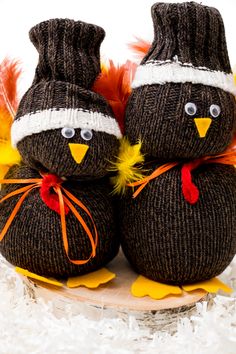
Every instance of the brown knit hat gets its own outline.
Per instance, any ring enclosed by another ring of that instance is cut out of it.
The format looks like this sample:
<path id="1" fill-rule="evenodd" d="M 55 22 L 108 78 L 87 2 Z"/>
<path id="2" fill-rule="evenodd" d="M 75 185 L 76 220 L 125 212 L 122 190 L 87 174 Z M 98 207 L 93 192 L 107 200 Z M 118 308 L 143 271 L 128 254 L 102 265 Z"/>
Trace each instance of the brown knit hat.
<path id="1" fill-rule="evenodd" d="M 152 15 L 154 26 L 154 39 L 150 49 L 138 68 L 132 84 L 133 88 L 126 114 L 126 132 L 133 143 L 140 138 L 144 141 L 143 151 L 160 159 L 167 160 L 182 158 L 193 158 L 222 152 L 227 146 L 231 142 L 235 128 L 235 100 L 236 88 L 228 56 L 224 27 L 222 19 L 218 10 L 192 2 L 178 3 L 157 3 L 152 6 Z M 132 123 L 135 118 L 135 125 Z"/>
<path id="2" fill-rule="evenodd" d="M 178 3 L 157 3 L 152 6 L 152 15 L 154 27 L 154 39 L 151 47 L 149 51 L 142 61 L 140 66 L 137 71 L 136 77 L 133 83 L 133 87 L 136 87 L 147 84 L 163 84 L 168 82 L 183 83 L 188 82 L 202 84 L 221 88 L 227 92 L 236 93 L 236 89 L 233 78 L 227 50 L 223 20 L 218 10 L 214 8 L 205 6 L 192 2 Z"/>
<path id="3" fill-rule="evenodd" d="M 76 171 L 76 165 L 69 153 L 67 142 L 93 144 L 93 156 L 97 155 L 96 150 L 101 149 L 99 154 L 104 166 L 98 165 L 97 161 L 93 162 L 93 170 L 97 170 L 100 177 L 112 154 L 117 152 L 117 139 L 121 137 L 121 131 L 111 109 L 103 97 L 91 91 L 92 86 L 100 71 L 100 46 L 105 34 L 103 29 L 95 25 L 67 19 L 53 19 L 41 23 L 32 28 L 30 32 L 30 39 L 39 52 L 39 60 L 32 85 L 22 98 L 15 120 L 12 126 L 12 144 L 18 148 L 25 162 L 33 168 L 50 170 L 49 171 L 64 176 L 89 174 L 93 171 L 83 171 L 80 165 L 80 171 Z M 51 145 L 51 149 L 58 150 L 58 155 L 62 160 L 55 161 L 55 155 L 52 160 L 48 141 Z M 86 157 L 83 162 L 84 167 L 88 162 Z"/>

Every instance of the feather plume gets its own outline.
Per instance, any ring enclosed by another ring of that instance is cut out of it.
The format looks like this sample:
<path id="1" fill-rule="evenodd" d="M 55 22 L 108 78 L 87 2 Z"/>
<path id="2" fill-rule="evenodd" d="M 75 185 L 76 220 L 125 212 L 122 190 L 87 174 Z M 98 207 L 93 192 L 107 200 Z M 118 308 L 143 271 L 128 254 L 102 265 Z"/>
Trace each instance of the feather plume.
<path id="1" fill-rule="evenodd" d="M 111 107 L 118 122 L 122 132 L 124 131 L 124 119 L 125 109 L 129 96 L 131 92 L 131 83 L 133 79 L 136 69 L 137 65 L 128 60 L 125 64 L 116 67 L 111 59 L 106 67 L 103 63 L 101 69 L 101 74 L 95 82 L 93 87 L 93 91 L 100 94 L 107 100 Z"/>
<path id="2" fill-rule="evenodd" d="M 10 132 L 12 121 L 11 115 L 3 108 L 2 108 L 0 104 L 0 145 L 2 142 L 9 141 L 10 141 Z"/>
<path id="3" fill-rule="evenodd" d="M 143 175 L 144 170 L 141 170 L 142 164 L 144 161 L 144 156 L 141 152 L 141 148 L 142 144 L 140 140 L 136 145 L 131 145 L 127 138 L 122 138 L 120 141 L 120 148 L 118 157 L 116 162 L 113 162 L 110 171 L 117 172 L 117 175 L 111 178 L 112 182 L 114 186 L 114 194 L 124 194 L 125 190 L 126 190 L 127 184 L 141 180 L 144 176 Z"/>
<path id="4" fill-rule="evenodd" d="M 231 143 L 226 150 L 226 152 L 233 151 L 235 151 L 236 153 L 236 134 L 235 132 L 233 139 Z"/>
<path id="5" fill-rule="evenodd" d="M 3 108 L 7 111 L 8 111 L 12 118 L 13 119 L 15 115 L 17 108 L 18 104 L 17 93 L 17 82 L 21 72 L 18 61 L 14 60 L 10 60 L 6 58 L 3 61 L 0 65 L 0 106 L 3 110 Z"/>
<path id="6" fill-rule="evenodd" d="M 21 159 L 19 154 L 17 150 L 12 148 L 11 143 L 9 142 L 4 143 L 0 144 L 0 165 L 10 165 L 19 164 Z"/>
<path id="7" fill-rule="evenodd" d="M 142 60 L 143 58 L 148 52 L 151 46 L 151 43 L 143 39 L 136 37 L 135 36 L 136 42 L 127 43 L 130 50 L 135 53 L 138 59 Z"/>
<path id="8" fill-rule="evenodd" d="M 11 147 L 10 136 L 11 127 L 17 108 L 18 104 L 17 91 L 17 82 L 21 72 L 19 65 L 17 61 L 10 61 L 9 59 L 5 59 L 0 65 L 0 128 L 0 178 L 4 178 L 3 177 L 11 166 L 20 162 L 20 156 L 17 150 L 16 150 Z"/>

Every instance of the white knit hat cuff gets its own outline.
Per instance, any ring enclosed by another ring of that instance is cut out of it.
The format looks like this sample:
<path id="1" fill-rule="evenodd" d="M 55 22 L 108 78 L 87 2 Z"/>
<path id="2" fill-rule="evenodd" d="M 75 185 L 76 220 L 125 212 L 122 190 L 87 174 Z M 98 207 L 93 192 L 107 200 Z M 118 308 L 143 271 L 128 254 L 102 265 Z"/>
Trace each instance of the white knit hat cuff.
<path id="1" fill-rule="evenodd" d="M 146 85 L 158 84 L 162 85 L 166 83 L 183 83 L 190 82 L 194 84 L 201 84 L 215 87 L 221 89 L 234 95 L 236 95 L 236 87 L 234 79 L 233 74 L 228 74 L 220 71 L 216 71 L 203 67 L 195 67 L 191 64 L 185 63 L 181 63 L 177 60 L 172 61 L 168 60 L 166 61 L 150 61 L 143 65 L 140 65 L 137 69 L 134 80 L 132 84 L 132 88 L 135 88 Z"/>
<path id="2" fill-rule="evenodd" d="M 27 136 L 49 130 L 59 129 L 65 127 L 85 129 L 90 129 L 99 132 L 104 132 L 116 136 L 118 139 L 123 137 L 118 124 L 115 118 L 105 115 L 99 112 L 94 112 L 78 109 L 50 109 L 27 114 L 18 118 L 13 122 L 11 130 L 11 137 L 12 145 L 16 148 L 17 143 Z"/>

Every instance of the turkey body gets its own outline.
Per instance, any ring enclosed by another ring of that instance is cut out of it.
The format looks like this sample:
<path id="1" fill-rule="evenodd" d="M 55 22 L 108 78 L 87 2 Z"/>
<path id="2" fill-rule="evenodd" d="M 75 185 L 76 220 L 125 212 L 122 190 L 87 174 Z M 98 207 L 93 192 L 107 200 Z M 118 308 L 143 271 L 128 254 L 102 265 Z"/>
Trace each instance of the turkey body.
<path id="1" fill-rule="evenodd" d="M 91 214 L 97 229 L 98 235 L 98 241 L 95 257 L 90 259 L 85 265 L 78 265 L 71 263 L 66 254 L 63 244 L 60 215 L 56 212 L 50 209 L 42 200 L 40 196 L 39 189 L 35 189 L 30 192 L 19 210 L 5 236 L 0 244 L 0 250 L 3 256 L 11 263 L 16 266 L 23 268 L 40 275 L 59 277 L 64 277 L 80 275 L 99 269 L 115 257 L 119 248 L 119 241 L 116 230 L 113 206 L 110 194 L 110 189 L 108 181 L 104 179 L 99 179 L 96 183 L 93 181 L 73 181 L 62 183 L 64 187 L 86 206 Z M 68 244 L 69 242 L 69 258 L 75 260 L 83 260 L 89 258 L 91 251 L 91 244 L 88 236 L 80 223 L 70 210 L 66 217 Z M 41 177 L 38 172 L 28 167 L 23 165 L 12 167 L 5 178 L 25 179 Z M 16 196 L 7 200 L 0 204 L 0 230 L 2 230 L 20 196 Z M 0 194 L 0 199 L 10 192 L 23 187 L 17 183 L 9 185 L 3 185 Z M 83 218 L 91 230 L 93 230 L 93 226 L 89 217 L 84 211 L 75 205 L 77 210 Z"/>
<path id="2" fill-rule="evenodd" d="M 236 174 L 235 167 L 217 164 L 201 165 L 192 174 L 194 182 L 199 189 L 200 195 L 198 202 L 191 206 L 183 197 L 181 185 L 181 167 L 176 167 L 163 174 L 150 182 L 134 200 L 129 193 L 121 200 L 120 211 L 121 239 L 123 251 L 131 264 L 138 273 L 155 281 L 180 285 L 209 279 L 219 274 L 228 266 L 236 252 L 236 225 L 235 221 L 236 211 Z M 151 169 L 155 170 L 158 166 L 153 165 Z"/>

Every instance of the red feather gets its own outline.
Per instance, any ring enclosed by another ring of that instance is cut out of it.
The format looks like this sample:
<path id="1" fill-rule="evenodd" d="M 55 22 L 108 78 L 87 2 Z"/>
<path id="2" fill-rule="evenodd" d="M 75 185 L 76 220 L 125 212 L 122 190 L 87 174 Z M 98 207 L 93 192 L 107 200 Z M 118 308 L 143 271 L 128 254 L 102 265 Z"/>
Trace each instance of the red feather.
<path id="1" fill-rule="evenodd" d="M 136 54 L 139 59 L 143 59 L 143 58 L 148 52 L 151 46 L 151 43 L 143 39 L 136 37 L 136 42 L 129 43 L 128 45 L 129 49 L 130 49 Z"/>
<path id="2" fill-rule="evenodd" d="M 1 110 L 7 112 L 14 118 L 18 106 L 17 89 L 17 82 L 21 72 L 18 61 L 14 60 L 10 60 L 6 58 L 0 65 L 0 106 Z"/>
<path id="3" fill-rule="evenodd" d="M 118 122 L 122 132 L 124 131 L 124 121 L 125 109 L 129 96 L 131 92 L 131 83 L 133 79 L 136 69 L 137 65 L 128 60 L 125 64 L 119 66 L 115 66 L 112 60 L 110 59 L 108 67 L 103 66 L 102 71 L 100 75 L 94 83 L 93 90 L 103 96 L 109 103 L 111 107 Z"/>

